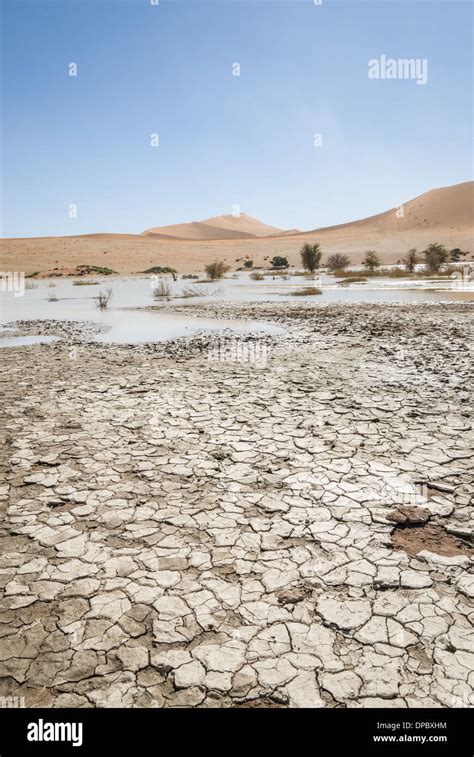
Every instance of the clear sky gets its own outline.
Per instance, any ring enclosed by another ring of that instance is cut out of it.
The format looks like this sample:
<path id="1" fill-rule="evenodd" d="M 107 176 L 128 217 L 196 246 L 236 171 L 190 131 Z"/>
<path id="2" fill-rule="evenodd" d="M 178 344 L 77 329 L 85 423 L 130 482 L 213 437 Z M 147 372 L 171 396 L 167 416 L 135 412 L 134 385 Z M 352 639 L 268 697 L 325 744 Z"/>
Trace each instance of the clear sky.
<path id="1" fill-rule="evenodd" d="M 360 218 L 393 207 L 429 189 L 472 179 L 472 5 L 470 0 L 448 0 L 322 0 L 320 7 L 311 0 L 161 0 L 157 6 L 149 0 L 3 0 L 2 236 L 58 235 L 106 231 L 137 233 L 152 226 L 189 221 L 232 212 L 235 206 L 271 225 L 304 230 Z M 423 86 L 412 80 L 370 80 L 367 61 L 381 57 L 428 59 L 428 83 Z M 152 133 L 159 133 L 159 148 L 149 145 Z M 77 63 L 77 77 L 69 77 L 69 63 Z M 241 64 L 240 77 L 231 75 L 233 63 Z M 77 218 L 69 218 L 69 204 L 77 205 Z M 322 134 L 322 146 L 314 146 L 314 133 Z"/>

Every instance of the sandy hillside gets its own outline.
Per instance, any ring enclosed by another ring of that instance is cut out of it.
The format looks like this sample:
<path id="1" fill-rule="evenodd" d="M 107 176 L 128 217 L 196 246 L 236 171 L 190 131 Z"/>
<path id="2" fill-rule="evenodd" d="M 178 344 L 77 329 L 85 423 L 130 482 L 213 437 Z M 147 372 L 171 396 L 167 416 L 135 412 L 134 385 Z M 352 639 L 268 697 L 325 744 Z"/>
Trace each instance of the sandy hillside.
<path id="1" fill-rule="evenodd" d="M 382 213 L 355 222 L 314 230 L 320 232 L 326 232 L 338 230 L 354 231 L 361 227 L 366 230 L 371 229 L 379 231 L 432 230 L 439 229 L 457 231 L 472 230 L 474 223 L 474 182 L 466 182 L 452 186 L 431 190 L 399 206 Z"/>
<path id="2" fill-rule="evenodd" d="M 459 247 L 474 254 L 474 232 L 473 209 L 474 181 L 449 187 L 433 190 L 405 203 L 403 217 L 397 216 L 396 208 L 360 221 L 303 233 L 280 232 L 242 214 L 240 231 L 230 226 L 238 220 L 231 216 L 222 216 L 197 224 L 179 224 L 180 229 L 198 226 L 208 234 L 230 234 L 232 238 L 208 238 L 190 239 L 164 238 L 150 234 L 98 234 L 69 237 L 49 237 L 0 240 L 0 271 L 19 270 L 27 273 L 57 270 L 69 271 L 77 265 L 85 264 L 105 266 L 124 274 L 141 272 L 154 265 L 171 266 L 184 273 L 202 270 L 206 263 L 216 259 L 223 259 L 234 269 L 241 266 L 245 258 L 253 259 L 255 266 L 265 264 L 275 255 L 285 255 L 291 264 L 299 264 L 299 250 L 303 242 L 312 241 L 319 242 L 325 254 L 340 252 L 348 255 L 355 265 L 363 259 L 365 249 L 375 249 L 385 263 L 395 262 L 403 257 L 411 246 L 422 250 L 431 242 L 440 242 L 448 248 Z M 256 236 L 267 228 L 269 236 Z"/>
<path id="3" fill-rule="evenodd" d="M 203 221 L 180 224 L 176 225 L 150 228 L 142 233 L 147 236 L 151 235 L 166 238 L 197 240 L 209 240 L 265 237 L 270 235 L 282 233 L 283 230 L 268 225 L 242 212 L 239 216 L 229 215 L 216 216 Z"/>

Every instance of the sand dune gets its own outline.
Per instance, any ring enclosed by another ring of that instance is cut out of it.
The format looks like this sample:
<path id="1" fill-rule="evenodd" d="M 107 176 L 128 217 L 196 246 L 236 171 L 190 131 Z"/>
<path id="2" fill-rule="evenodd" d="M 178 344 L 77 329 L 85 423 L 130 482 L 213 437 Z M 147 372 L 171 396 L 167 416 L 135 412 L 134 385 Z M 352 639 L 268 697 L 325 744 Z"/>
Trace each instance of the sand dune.
<path id="1" fill-rule="evenodd" d="M 431 190 L 399 206 L 385 212 L 356 221 L 335 226 L 316 229 L 305 234 L 363 227 L 367 229 L 402 231 L 409 230 L 433 230 L 439 228 L 466 230 L 472 229 L 474 225 L 474 182 L 471 181 L 443 188 Z"/>
<path id="2" fill-rule="evenodd" d="M 163 232 L 155 231 L 147 231 L 142 235 L 158 239 L 200 241 L 204 241 L 230 239 L 256 239 L 256 235 L 235 230 L 216 227 L 208 225 L 204 222 L 194 222 L 192 223 L 179 225 L 175 227 L 163 227 Z"/>
<path id="3" fill-rule="evenodd" d="M 234 216 L 222 216 L 195 224 L 181 224 L 179 228 L 192 227 L 189 233 L 197 234 L 196 225 L 203 236 L 182 238 L 174 236 L 177 227 L 160 227 L 162 231 L 140 234 L 94 234 L 70 237 L 0 239 L 0 271 L 18 270 L 27 273 L 49 271 L 65 272 L 81 264 L 105 266 L 124 274 L 141 272 L 154 265 L 172 266 L 182 273 L 202 271 L 205 264 L 216 259 L 225 260 L 233 270 L 242 266 L 244 258 L 252 258 L 255 266 L 266 265 L 274 255 L 285 255 L 292 266 L 299 264 L 299 250 L 304 241 L 320 242 L 324 256 L 336 252 L 347 254 L 354 265 L 360 263 L 367 249 L 375 249 L 384 263 L 392 263 L 402 258 L 412 246 L 422 251 L 430 242 L 440 242 L 448 248 L 459 247 L 474 254 L 473 217 L 474 182 L 468 182 L 454 186 L 433 190 L 405 203 L 402 216 L 394 209 L 362 220 L 303 233 L 296 230 L 283 232 L 242 214 L 239 227 Z M 165 229 L 173 231 L 166 237 Z"/>
<path id="4" fill-rule="evenodd" d="M 382 231 L 433 230 L 437 229 L 468 230 L 473 228 L 474 208 L 474 182 L 467 182 L 456 185 L 432 190 L 387 211 L 362 219 L 334 226 L 317 228 L 303 233 L 297 229 L 284 230 L 269 226 L 245 214 L 235 217 L 231 215 L 217 216 L 204 221 L 153 228 L 142 233 L 145 235 L 153 235 L 168 239 L 209 240 L 225 239 L 302 236 L 324 233 L 335 230 L 357 231 L 361 228 Z"/>
<path id="5" fill-rule="evenodd" d="M 228 215 L 215 216 L 203 221 L 151 228 L 142 233 L 147 236 L 151 235 L 168 238 L 196 240 L 208 240 L 264 237 L 271 235 L 285 233 L 280 229 L 267 225 L 243 212 L 239 216 Z"/>

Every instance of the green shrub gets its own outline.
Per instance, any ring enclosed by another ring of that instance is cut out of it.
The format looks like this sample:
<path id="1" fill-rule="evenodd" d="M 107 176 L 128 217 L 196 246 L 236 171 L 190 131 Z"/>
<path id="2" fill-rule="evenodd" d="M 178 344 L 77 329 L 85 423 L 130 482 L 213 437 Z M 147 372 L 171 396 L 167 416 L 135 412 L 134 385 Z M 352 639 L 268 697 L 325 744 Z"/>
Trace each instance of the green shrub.
<path id="1" fill-rule="evenodd" d="M 319 244 L 313 244 L 305 243 L 300 250 L 300 254 L 303 267 L 311 273 L 318 269 L 322 256 L 322 252 Z"/>
<path id="2" fill-rule="evenodd" d="M 215 261 L 205 266 L 205 271 L 208 278 L 212 281 L 222 278 L 225 273 L 229 270 L 229 266 L 222 261 Z"/>
<path id="3" fill-rule="evenodd" d="M 90 265 L 78 265 L 76 267 L 77 275 L 81 275 L 90 274 L 94 273 L 106 276 L 118 273 L 117 272 L 107 267 Z"/>
<path id="4" fill-rule="evenodd" d="M 376 268 L 380 267 L 381 262 L 375 251 L 370 250 L 366 251 L 364 260 L 362 261 L 362 265 L 370 271 L 373 272 Z"/>
<path id="5" fill-rule="evenodd" d="M 282 256 L 274 256 L 270 262 L 270 265 L 275 268 L 287 268 L 289 267 L 289 263 L 287 258 Z"/>
<path id="6" fill-rule="evenodd" d="M 177 279 L 177 272 L 174 268 L 168 267 L 154 266 L 142 272 L 146 274 L 171 274 L 175 282 Z"/>
<path id="7" fill-rule="evenodd" d="M 335 272 L 341 272 L 350 265 L 350 259 L 345 255 L 336 253 L 329 256 L 326 264 L 330 271 Z"/>
<path id="8" fill-rule="evenodd" d="M 437 243 L 431 243 L 423 252 L 427 271 L 431 273 L 437 273 L 446 262 L 448 259 L 449 254 L 445 246 Z"/>

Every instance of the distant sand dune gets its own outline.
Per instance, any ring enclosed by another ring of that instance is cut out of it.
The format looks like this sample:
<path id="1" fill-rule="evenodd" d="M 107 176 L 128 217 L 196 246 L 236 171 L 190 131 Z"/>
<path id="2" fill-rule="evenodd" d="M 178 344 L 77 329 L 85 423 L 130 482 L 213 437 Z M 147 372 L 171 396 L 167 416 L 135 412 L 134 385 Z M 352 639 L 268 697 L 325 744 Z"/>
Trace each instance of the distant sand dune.
<path id="1" fill-rule="evenodd" d="M 242 266 L 244 258 L 252 258 L 255 266 L 266 265 L 274 255 L 285 255 L 293 266 L 299 263 L 299 250 L 304 241 L 320 242 L 324 256 L 337 252 L 347 254 L 353 264 L 361 263 L 366 249 L 375 249 L 384 263 L 392 263 L 402 258 L 412 246 L 422 251 L 430 242 L 440 242 L 448 248 L 459 247 L 474 254 L 474 181 L 449 187 L 433 190 L 405 203 L 402 217 L 395 208 L 359 221 L 305 232 L 294 230 L 286 232 L 264 224 L 242 213 L 239 220 L 231 216 L 219 216 L 203 222 L 151 229 L 141 234 L 98 234 L 64 237 L 9 239 L 0 240 L 0 270 L 33 272 L 70 270 L 81 264 L 105 266 L 124 274 L 141 272 L 154 265 L 171 266 L 183 273 L 202 271 L 205 264 L 216 259 L 225 260 L 233 269 Z M 190 236 L 177 238 L 178 231 Z"/>
<path id="2" fill-rule="evenodd" d="M 257 238 L 256 235 L 240 231 L 210 226 L 203 222 L 192 222 L 194 223 L 178 225 L 174 227 L 163 227 L 163 231 L 147 231 L 142 235 L 162 239 L 169 239 L 199 241 L 205 241 L 225 239 L 242 239 L 244 238 L 253 239 Z M 167 232 L 174 229 L 174 233 L 167 233 Z"/>
<path id="3" fill-rule="evenodd" d="M 156 227 L 144 231 L 143 235 L 159 235 L 168 238 L 199 240 L 234 239 L 262 237 L 282 233 L 281 229 L 267 225 L 244 213 L 240 213 L 238 216 L 230 215 L 215 216 L 204 221 L 180 224 L 170 226 Z"/>
<path id="4" fill-rule="evenodd" d="M 325 232 L 335 230 L 348 230 L 362 227 L 382 231 L 426 230 L 440 228 L 466 230 L 472 230 L 474 223 L 474 182 L 467 182 L 451 186 L 432 190 L 388 211 L 357 221 L 330 227 L 326 227 L 305 233 Z"/>

